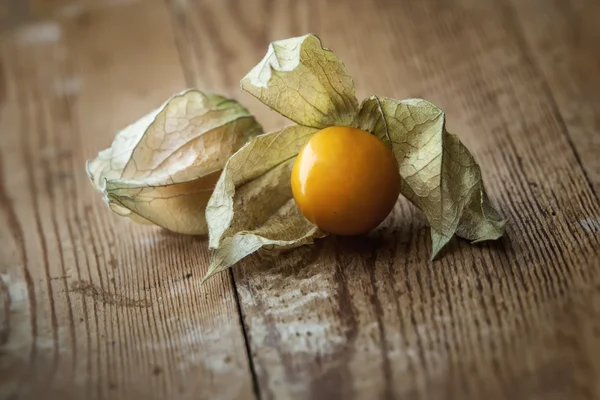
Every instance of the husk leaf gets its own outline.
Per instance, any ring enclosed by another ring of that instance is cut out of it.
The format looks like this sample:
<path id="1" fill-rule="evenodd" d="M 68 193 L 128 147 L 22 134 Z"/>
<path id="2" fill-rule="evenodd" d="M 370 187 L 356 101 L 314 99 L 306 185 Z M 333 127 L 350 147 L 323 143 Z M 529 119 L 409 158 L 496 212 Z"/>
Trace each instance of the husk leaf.
<path id="1" fill-rule="evenodd" d="M 445 128 L 445 115 L 443 111 L 428 101 L 419 99 L 398 100 L 373 96 L 363 102 L 359 116 L 359 127 L 372 133 L 390 145 L 399 166 L 399 171 L 402 178 L 401 193 L 424 213 L 431 227 L 432 249 L 433 259 L 455 234 L 474 242 L 497 239 L 503 235 L 506 220 L 492 207 L 485 190 L 480 168 L 468 150 L 455 135 L 448 133 Z"/>
<path id="2" fill-rule="evenodd" d="M 87 163 L 87 173 L 95 188 L 103 193 L 105 200 L 111 209 L 120 215 L 129 217 L 137 222 L 152 223 L 174 232 L 186 234 L 207 234 L 205 208 L 221 170 L 230 156 L 251 138 L 261 133 L 262 129 L 251 114 L 237 102 L 215 94 L 209 94 L 194 90 L 189 90 L 174 96 L 163 105 L 117 134 L 111 147 L 100 152 L 96 158 Z"/>
<path id="3" fill-rule="evenodd" d="M 323 47 L 319 38 L 311 33 L 304 36 L 277 41 L 270 44 L 266 56 L 241 81 L 242 88 L 279 113 L 300 125 L 317 128 L 322 128 L 334 125 L 354 125 L 358 107 L 353 81 L 344 65 L 333 52 Z"/>
<path id="4" fill-rule="evenodd" d="M 292 168 L 297 155 L 317 129 L 297 125 L 257 137 L 230 158 L 217 184 L 207 207 L 207 218 L 209 229 L 209 247 L 216 249 L 205 279 L 226 269 L 248 255 L 264 247 L 272 249 L 289 249 L 313 242 L 315 238 L 325 235 L 301 214 L 292 196 L 290 177 Z"/>

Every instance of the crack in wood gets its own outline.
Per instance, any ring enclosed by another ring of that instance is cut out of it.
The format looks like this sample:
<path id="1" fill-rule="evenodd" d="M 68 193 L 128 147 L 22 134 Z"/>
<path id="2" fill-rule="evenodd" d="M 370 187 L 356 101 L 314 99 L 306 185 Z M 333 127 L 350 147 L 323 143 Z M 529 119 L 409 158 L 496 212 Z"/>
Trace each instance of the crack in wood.
<path id="1" fill-rule="evenodd" d="M 69 292 L 79 293 L 105 305 L 113 305 L 122 307 L 141 308 L 148 308 L 152 306 L 151 301 L 146 299 L 135 299 L 118 294 L 109 292 L 94 284 L 83 280 L 79 280 L 70 285 Z"/>

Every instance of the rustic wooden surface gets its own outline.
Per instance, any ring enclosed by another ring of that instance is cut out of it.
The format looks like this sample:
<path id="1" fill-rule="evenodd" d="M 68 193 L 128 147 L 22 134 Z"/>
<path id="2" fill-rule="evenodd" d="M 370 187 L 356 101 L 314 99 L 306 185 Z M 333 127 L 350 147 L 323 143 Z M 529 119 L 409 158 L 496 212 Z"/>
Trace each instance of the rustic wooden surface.
<path id="1" fill-rule="evenodd" d="M 87 0 L 1 0 L 0 5 L 0 399 L 252 399 L 377 399 L 600 399 L 600 3 L 595 0 L 304 0 Z M 506 236 L 497 242 L 473 246 L 455 239 L 437 262 L 429 262 L 430 244 L 424 219 L 402 199 L 385 225 L 365 238 L 330 238 L 278 257 L 254 256 L 201 287 L 208 260 L 205 238 L 183 237 L 132 224 L 111 214 L 86 179 L 83 163 L 109 144 L 116 131 L 159 104 L 172 93 L 189 86 L 225 93 L 246 103 L 269 130 L 287 123 L 238 89 L 238 80 L 262 57 L 269 41 L 315 31 L 346 63 L 357 84 L 359 99 L 373 93 L 399 98 L 426 97 L 447 111 L 450 127 L 471 149 L 482 167 L 491 199 L 510 220 Z"/>

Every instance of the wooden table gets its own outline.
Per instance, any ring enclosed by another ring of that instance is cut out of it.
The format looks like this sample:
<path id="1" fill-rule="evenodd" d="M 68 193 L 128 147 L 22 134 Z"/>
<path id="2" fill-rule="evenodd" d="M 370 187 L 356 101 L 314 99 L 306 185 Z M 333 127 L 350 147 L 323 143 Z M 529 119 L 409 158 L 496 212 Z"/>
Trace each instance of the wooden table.
<path id="1" fill-rule="evenodd" d="M 0 399 L 380 399 L 600 399 L 600 3 L 596 0 L 169 0 L 1 0 L 0 9 L 2 25 L 0 81 Z M 402 199 L 385 226 L 366 238 L 329 238 L 278 257 L 254 256 L 201 286 L 209 255 L 206 238 L 179 236 L 132 223 L 109 212 L 84 175 L 84 162 L 111 143 L 114 133 L 186 86 L 227 94 L 247 104 L 269 131 L 289 123 L 239 90 L 238 81 L 264 55 L 269 41 L 315 31 L 345 61 L 357 84 L 359 99 L 373 93 L 397 98 L 424 97 L 447 111 L 450 130 L 457 133 L 479 161 L 492 202 L 510 219 L 504 239 L 475 246 L 455 239 L 436 262 L 429 262 L 430 237 L 422 215 Z"/>

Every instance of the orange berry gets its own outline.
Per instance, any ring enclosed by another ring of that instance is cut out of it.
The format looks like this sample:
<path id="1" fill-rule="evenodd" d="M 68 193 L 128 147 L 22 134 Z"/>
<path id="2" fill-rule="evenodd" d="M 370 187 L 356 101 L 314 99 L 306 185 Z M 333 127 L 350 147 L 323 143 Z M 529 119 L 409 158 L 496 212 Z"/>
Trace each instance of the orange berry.
<path id="1" fill-rule="evenodd" d="M 354 235 L 368 232 L 382 222 L 391 211 L 398 197 L 400 189 L 400 177 L 397 164 L 391 150 L 377 137 L 365 131 L 356 128 L 341 126 L 334 126 L 323 129 L 314 135 L 299 154 L 293 167 L 291 179 L 293 195 L 300 210 L 306 218 L 327 233 L 342 235 Z"/>

